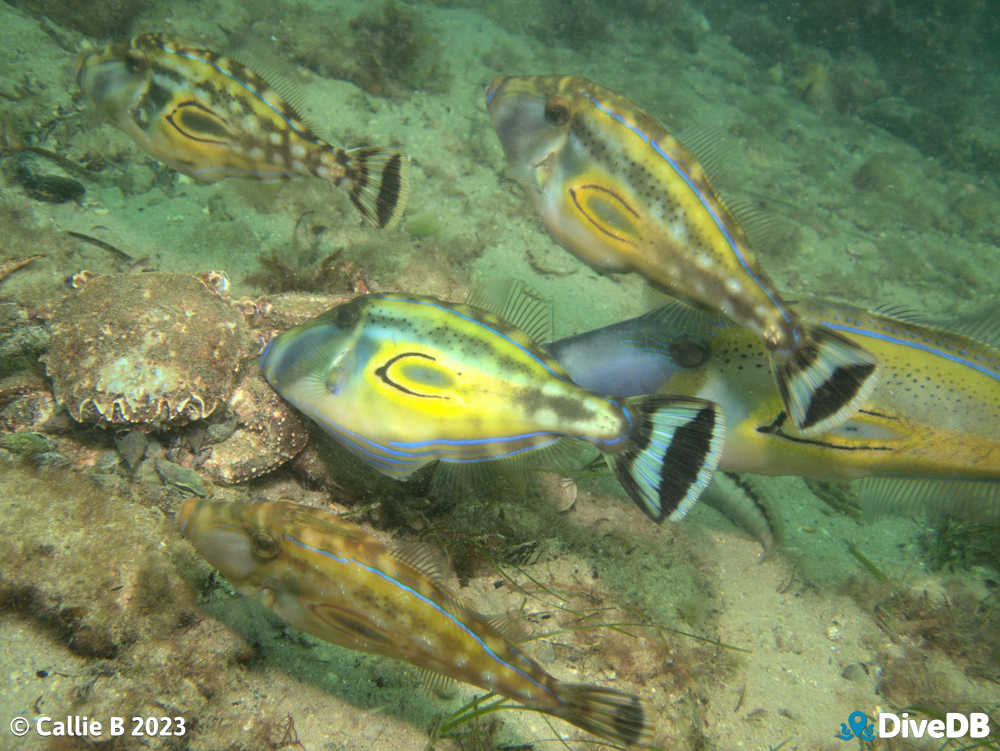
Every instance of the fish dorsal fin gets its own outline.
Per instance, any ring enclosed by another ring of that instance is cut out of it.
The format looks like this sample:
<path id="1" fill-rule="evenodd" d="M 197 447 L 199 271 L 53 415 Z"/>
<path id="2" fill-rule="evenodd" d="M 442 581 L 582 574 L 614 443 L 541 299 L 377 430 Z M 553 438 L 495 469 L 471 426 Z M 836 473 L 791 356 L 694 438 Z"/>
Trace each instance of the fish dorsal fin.
<path id="1" fill-rule="evenodd" d="M 276 65 L 256 59 L 252 59 L 253 51 L 234 52 L 227 57 L 252 72 L 277 94 L 295 113 L 301 117 L 303 110 L 304 96 L 300 88 L 283 74 Z"/>
<path id="2" fill-rule="evenodd" d="M 392 557 L 411 566 L 429 579 L 438 587 L 445 588 L 444 573 L 447 567 L 447 562 L 442 552 L 429 544 L 417 542 L 402 542 L 394 544 L 390 552 Z"/>
<path id="3" fill-rule="evenodd" d="M 748 243 L 755 254 L 775 256 L 787 255 L 789 243 L 795 241 L 790 239 L 790 233 L 786 219 L 774 213 L 753 199 L 744 197 L 725 202 L 726 206 L 746 235 Z"/>
<path id="4" fill-rule="evenodd" d="M 866 519 L 873 520 L 886 516 L 901 516 L 911 518 L 932 518 L 953 517 L 972 522 L 1000 524 L 1000 481 L 947 480 L 871 477 L 858 481 L 854 485 L 860 507 Z"/>
<path id="5" fill-rule="evenodd" d="M 994 303 L 979 311 L 965 316 L 957 317 L 948 323 L 950 330 L 974 339 L 982 343 L 996 347 L 1000 345 L 1000 304 Z"/>
<path id="6" fill-rule="evenodd" d="M 522 330 L 535 343 L 550 341 L 553 335 L 553 313 L 551 304 L 538 293 L 519 280 L 509 279 L 478 286 L 470 293 L 467 304 L 491 312 L 510 324 Z"/>
<path id="7" fill-rule="evenodd" d="M 668 340 L 681 332 L 697 336 L 707 336 L 714 328 L 731 325 L 728 320 L 718 314 L 697 308 L 681 301 L 674 300 L 642 316 L 643 319 L 653 322 L 663 330 L 664 335 Z"/>
<path id="8" fill-rule="evenodd" d="M 893 304 L 885 304 L 874 307 L 873 312 L 883 317 L 892 319 L 899 322 L 918 325 L 929 328 L 942 329 L 944 326 L 941 322 L 933 319 L 929 316 L 905 305 Z"/>
<path id="9" fill-rule="evenodd" d="M 301 86 L 279 70 L 277 66 L 268 63 L 250 59 L 252 53 L 235 53 L 228 57 L 253 73 L 280 98 L 281 102 L 287 107 L 298 121 L 306 126 L 313 134 L 324 140 L 329 140 L 328 135 L 305 115 L 305 104 L 306 98 Z"/>
<path id="10" fill-rule="evenodd" d="M 678 139 L 695 158 L 704 171 L 713 187 L 718 190 L 727 181 L 723 166 L 728 163 L 735 163 L 740 157 L 735 139 L 729 138 L 720 129 L 704 126 L 695 126 L 690 128 L 683 128 L 678 135 Z"/>
<path id="11" fill-rule="evenodd" d="M 938 319 L 901 305 L 885 305 L 876 307 L 873 312 L 884 317 L 905 323 L 915 324 L 945 333 L 952 333 L 968 337 L 984 344 L 995 346 L 1000 344 L 1000 304 L 993 304 L 973 313 L 949 318 Z"/>

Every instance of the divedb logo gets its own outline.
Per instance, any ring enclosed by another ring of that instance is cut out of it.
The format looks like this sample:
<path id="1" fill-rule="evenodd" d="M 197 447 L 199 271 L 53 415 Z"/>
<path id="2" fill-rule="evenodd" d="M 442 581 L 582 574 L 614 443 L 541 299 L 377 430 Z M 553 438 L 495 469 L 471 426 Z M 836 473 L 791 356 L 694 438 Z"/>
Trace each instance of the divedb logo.
<path id="1" fill-rule="evenodd" d="M 972 739 L 981 739 L 990 735 L 989 715 L 981 712 L 964 713 L 948 712 L 943 719 L 911 718 L 908 713 L 879 713 L 876 722 L 860 711 L 854 711 L 849 715 L 847 723 L 842 723 L 840 732 L 835 736 L 845 741 L 854 738 L 870 741 L 878 738 L 916 738 L 951 739 L 968 737 Z"/>

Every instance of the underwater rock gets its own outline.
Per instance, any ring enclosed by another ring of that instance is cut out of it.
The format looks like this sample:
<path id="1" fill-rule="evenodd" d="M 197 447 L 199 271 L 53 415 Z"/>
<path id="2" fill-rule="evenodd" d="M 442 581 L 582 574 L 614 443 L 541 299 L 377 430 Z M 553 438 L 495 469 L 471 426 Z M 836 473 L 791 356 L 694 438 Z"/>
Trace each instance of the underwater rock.
<path id="1" fill-rule="evenodd" d="M 138 423 L 179 425 L 208 416 L 223 405 L 235 381 L 241 353 L 249 338 L 241 313 L 197 277 L 189 274 L 149 273 L 93 277 L 55 309 L 49 350 L 44 359 L 57 401 L 78 421 L 107 425 Z"/>
<path id="2" fill-rule="evenodd" d="M 145 454 L 149 441 L 148 435 L 144 431 L 138 430 L 133 430 L 115 435 L 115 443 L 119 453 L 130 470 L 134 469 Z"/>
<path id="3" fill-rule="evenodd" d="M 142 0 L 103 0 L 97 4 L 86 0 L 26 0 L 18 4 L 30 13 L 44 15 L 61 26 L 74 29 L 88 36 L 103 38 L 113 35 L 126 35 L 143 6 Z"/>
<path id="4" fill-rule="evenodd" d="M 23 430 L 12 433 L 0 435 L 0 447 L 17 454 L 30 455 L 53 451 L 55 447 L 51 439 L 41 433 L 27 430 Z"/>
<path id="5" fill-rule="evenodd" d="M 69 465 L 70 459 L 61 453 L 54 451 L 35 452 L 28 454 L 28 458 L 31 464 L 37 469 L 53 468 L 62 467 Z"/>
<path id="6" fill-rule="evenodd" d="M 34 175 L 24 174 L 19 176 L 19 181 L 28 196 L 34 200 L 51 203 L 80 202 L 85 194 L 85 189 L 82 184 L 72 179 L 54 175 Z"/>
<path id="7" fill-rule="evenodd" d="M 211 493 L 203 478 L 195 471 L 164 459 L 155 459 L 155 470 L 165 484 L 172 485 L 188 491 L 200 497 L 208 497 Z"/>
<path id="8" fill-rule="evenodd" d="M 863 191 L 872 191 L 880 193 L 899 191 L 904 184 L 904 179 L 898 167 L 898 158 L 888 154 L 876 154 L 868 159 L 853 175 L 852 180 L 855 187 Z"/>
<path id="9" fill-rule="evenodd" d="M 4 536 L 0 549 L 0 606 L 6 614 L 15 614 L 38 635 L 39 651 L 35 652 L 50 672 L 63 671 L 59 690 L 41 689 L 47 713 L 55 717 L 79 713 L 94 717 L 171 714 L 199 720 L 190 724 L 183 744 L 195 751 L 209 751 L 230 746 L 216 736 L 235 724 L 240 711 L 224 693 L 229 682 L 238 681 L 253 651 L 224 625 L 200 614 L 192 591 L 207 581 L 209 571 L 179 539 L 172 523 L 159 510 L 137 503 L 71 473 L 39 475 L 15 466 L 4 469 L 2 481 L 19 488 L 19 494 L 32 503 L 0 503 L 0 525 L 19 534 Z M 148 738 L 141 747 L 162 751 L 176 747 L 176 738 Z M 132 488 L 127 497 L 142 498 L 142 492 Z"/>

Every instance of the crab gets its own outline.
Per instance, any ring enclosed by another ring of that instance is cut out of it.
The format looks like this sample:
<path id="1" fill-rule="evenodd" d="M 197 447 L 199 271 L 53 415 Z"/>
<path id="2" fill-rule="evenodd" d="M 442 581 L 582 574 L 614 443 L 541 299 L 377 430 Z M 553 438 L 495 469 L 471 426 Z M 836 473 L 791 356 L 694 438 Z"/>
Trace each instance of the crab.
<path id="1" fill-rule="evenodd" d="M 181 435 L 177 429 L 202 436 L 182 447 L 175 441 L 172 458 L 224 484 L 238 483 L 269 472 L 297 455 L 308 441 L 308 431 L 297 415 L 277 396 L 261 376 L 255 358 L 271 335 L 345 299 L 283 294 L 279 299 L 233 300 L 228 295 L 228 279 L 222 271 L 193 274 L 159 272 L 101 276 L 82 271 L 70 278 L 71 292 L 51 313 L 51 341 L 43 360 L 56 405 L 64 409 L 74 421 L 119 430 L 128 429 Z"/>

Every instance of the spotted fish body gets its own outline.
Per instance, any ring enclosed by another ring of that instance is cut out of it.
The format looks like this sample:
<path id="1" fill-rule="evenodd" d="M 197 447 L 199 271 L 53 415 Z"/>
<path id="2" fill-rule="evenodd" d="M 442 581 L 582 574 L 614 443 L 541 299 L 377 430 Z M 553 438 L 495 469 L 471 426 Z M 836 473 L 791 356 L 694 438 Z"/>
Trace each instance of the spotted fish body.
<path id="1" fill-rule="evenodd" d="M 530 707 L 562 718 L 594 734 L 626 745 L 648 740 L 644 708 L 636 697 L 608 688 L 560 682 L 508 640 L 486 618 L 462 604 L 417 555 L 400 553 L 353 525 L 326 511 L 289 503 L 208 503 L 192 498 L 177 512 L 180 529 L 202 556 L 222 572 L 244 596 L 255 597 L 286 622 L 321 639 L 348 648 L 404 660 L 422 668 L 501 694 Z"/>
<path id="2" fill-rule="evenodd" d="M 1000 351 L 967 335 L 947 332 L 944 328 L 864 311 L 847 305 L 804 300 L 798 305 L 804 321 L 836 330 L 878 356 L 882 372 L 880 383 L 851 420 L 816 436 L 804 437 L 790 422 L 768 371 L 768 352 L 759 339 L 724 319 L 675 304 L 612 327 L 612 331 L 599 330 L 556 342 L 547 347 L 577 382 L 591 389 L 610 390 L 623 372 L 640 368 L 646 377 L 641 386 L 719 401 L 727 416 L 728 432 L 720 470 L 769 474 L 790 474 L 826 479 L 849 479 L 873 475 L 945 479 L 1000 480 Z M 635 392 L 629 387 L 615 392 L 624 397 Z"/>
<path id="3" fill-rule="evenodd" d="M 334 147 L 315 134 L 295 110 L 271 85 L 241 63 L 159 33 L 146 33 L 82 58 L 77 69 L 77 83 L 103 114 L 111 119 L 149 153 L 171 167 L 205 183 L 233 176 L 268 181 L 314 176 L 347 187 L 352 202 L 366 220 L 380 228 L 396 224 L 406 205 L 408 158 L 401 153 L 366 147 L 347 149 Z"/>
<path id="4" fill-rule="evenodd" d="M 260 358 L 265 377 L 278 393 L 343 444 L 383 473 L 401 480 L 432 461 L 465 464 L 509 458 L 552 445 L 565 436 L 590 442 L 604 453 L 629 495 L 654 519 L 681 518 L 709 481 L 724 434 L 723 419 L 712 404 L 699 400 L 647 397 L 624 402 L 583 390 L 521 330 L 474 306 L 449 304 L 433 298 L 404 295 L 374 294 L 359 297 L 275 338 Z"/>
<path id="5" fill-rule="evenodd" d="M 724 205 L 695 157 L 656 121 L 622 96 L 581 78 L 561 76 L 498 77 L 487 91 L 487 106 L 511 167 L 528 191 L 547 229 L 560 244 L 599 269 L 634 270 L 671 292 L 716 311 L 754 332 L 768 347 L 775 376 L 783 398 L 798 427 L 806 433 L 822 432 L 848 419 L 874 387 L 877 364 L 871 355 L 831 330 L 806 326 L 781 298 L 759 266 L 743 229 Z"/>

